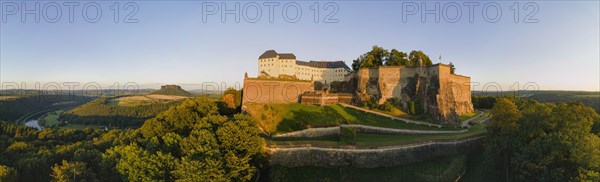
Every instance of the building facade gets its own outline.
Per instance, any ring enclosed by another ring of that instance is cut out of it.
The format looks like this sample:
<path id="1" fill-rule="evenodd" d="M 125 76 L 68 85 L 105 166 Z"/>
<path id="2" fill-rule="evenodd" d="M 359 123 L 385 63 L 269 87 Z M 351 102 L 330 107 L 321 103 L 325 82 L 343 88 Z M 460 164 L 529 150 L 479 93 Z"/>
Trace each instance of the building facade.
<path id="1" fill-rule="evenodd" d="M 351 69 L 342 61 L 303 61 L 297 60 L 295 55 L 290 53 L 278 53 L 273 50 L 268 50 L 258 58 L 258 69 L 259 77 L 288 78 L 293 78 L 301 80 L 306 80 L 319 81 L 325 83 L 330 83 L 334 81 L 346 81 L 352 73 Z"/>

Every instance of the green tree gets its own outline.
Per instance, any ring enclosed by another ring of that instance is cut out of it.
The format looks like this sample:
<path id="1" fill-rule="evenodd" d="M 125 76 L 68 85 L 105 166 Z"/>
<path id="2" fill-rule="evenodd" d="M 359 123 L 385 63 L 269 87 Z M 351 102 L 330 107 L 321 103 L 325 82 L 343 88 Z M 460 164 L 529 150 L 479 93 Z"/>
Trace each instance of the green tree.
<path id="1" fill-rule="evenodd" d="M 119 173 L 123 176 L 125 181 L 168 181 L 172 180 L 170 173 L 174 168 L 177 161 L 174 157 L 167 153 L 167 154 L 158 151 L 156 154 L 152 154 L 134 144 L 124 146 L 117 146 L 106 151 L 105 158 L 117 160 L 116 168 Z"/>
<path id="2" fill-rule="evenodd" d="M 363 68 L 378 67 L 384 65 L 385 63 L 388 59 L 390 55 L 389 51 L 383 48 L 376 45 L 372 46 L 372 50 L 360 56 L 356 59 L 353 62 L 352 67 L 355 72 L 361 68 Z"/>
<path id="3" fill-rule="evenodd" d="M 411 51 L 408 57 L 410 65 L 413 66 L 427 66 L 432 65 L 432 62 L 430 58 L 423 52 L 419 50 L 414 50 L 412 51 Z"/>
<path id="4" fill-rule="evenodd" d="M 0 165 L 0 181 L 7 182 L 13 182 L 17 181 L 17 176 L 18 176 L 16 171 L 12 168 L 4 165 Z"/>
<path id="5" fill-rule="evenodd" d="M 524 144 L 515 151 L 514 160 L 510 163 L 514 164 L 515 172 L 517 180 L 524 181 L 538 180 L 543 181 L 600 181 L 600 141 L 599 137 L 591 132 L 591 127 L 597 115 L 593 109 L 585 106 L 581 103 L 574 103 L 542 104 L 534 101 L 526 104 L 523 109 L 523 115 L 519 121 L 522 127 L 515 138 Z"/>
<path id="6" fill-rule="evenodd" d="M 372 56 L 372 58 L 370 58 L 372 61 L 374 66 L 377 67 L 384 65 L 384 64 L 387 60 L 390 54 L 391 53 L 387 50 L 383 48 L 376 45 L 374 45 L 371 51 L 366 53 L 367 55 L 367 57 Z"/>
<path id="7" fill-rule="evenodd" d="M 52 168 L 52 172 L 51 176 L 53 177 L 54 181 L 61 182 L 84 182 L 95 181 L 95 174 L 91 170 L 87 168 L 85 163 L 81 162 L 70 162 L 63 160 L 61 165 L 57 164 Z"/>
<path id="8" fill-rule="evenodd" d="M 486 134 L 486 151 L 492 153 L 491 156 L 496 156 L 495 161 L 502 170 L 504 174 L 505 180 L 508 180 L 510 171 L 509 167 L 510 161 L 513 153 L 518 144 L 514 142 L 514 138 L 515 134 L 519 128 L 518 121 L 521 114 L 514 102 L 505 98 L 500 98 L 495 104 L 491 112 L 491 123 L 486 126 L 487 133 Z"/>
<path id="9" fill-rule="evenodd" d="M 145 122 L 140 129 L 145 138 L 151 138 L 155 136 L 162 136 L 169 132 L 174 132 L 182 135 L 187 136 L 192 127 L 205 116 L 218 114 L 218 108 L 214 102 L 206 97 L 197 97 L 199 98 L 184 101 L 181 105 L 169 108 L 167 111 L 160 113 L 155 117 Z"/>
<path id="10" fill-rule="evenodd" d="M 388 66 L 407 66 L 408 64 L 407 54 L 403 52 L 401 52 L 395 49 L 392 49 L 390 53 L 388 61 L 385 62 L 385 65 Z"/>
<path id="11" fill-rule="evenodd" d="M 456 69 L 453 63 L 451 62 L 449 63 L 450 67 L 450 70 L 451 74 L 455 74 L 455 71 Z"/>
<path id="12" fill-rule="evenodd" d="M 549 103 L 543 104 L 536 101 L 522 99 L 512 96 L 507 96 L 497 100 L 492 110 L 492 121 L 486 128 L 486 152 L 492 159 L 496 166 L 502 168 L 504 180 L 527 181 L 600 181 L 600 138 L 592 132 L 592 124 L 598 122 L 599 115 L 591 108 L 580 102 L 568 103 Z"/>

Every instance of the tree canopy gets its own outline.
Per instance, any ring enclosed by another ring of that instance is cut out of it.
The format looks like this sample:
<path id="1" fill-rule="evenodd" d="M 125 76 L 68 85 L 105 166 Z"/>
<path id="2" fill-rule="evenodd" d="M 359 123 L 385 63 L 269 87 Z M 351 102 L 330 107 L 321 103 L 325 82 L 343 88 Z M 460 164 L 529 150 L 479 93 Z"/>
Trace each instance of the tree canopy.
<path id="1" fill-rule="evenodd" d="M 592 124 L 600 122 L 600 116 L 591 108 L 584 105 L 580 102 L 562 103 L 541 103 L 531 100 L 527 101 L 514 97 L 505 97 L 497 100 L 492 109 L 492 122 L 487 126 L 486 141 L 486 150 L 497 170 L 503 172 L 498 176 L 502 176 L 505 180 L 528 181 L 600 181 L 600 139 L 597 134 L 592 132 Z"/>
<path id="2" fill-rule="evenodd" d="M 148 120 L 138 129 L 104 131 L 99 129 L 88 129 L 80 130 L 47 128 L 41 131 L 25 126 L 20 126 L 0 121 L 0 177 L 0 181 L 149 181 L 251 181 L 256 175 L 263 143 L 258 126 L 248 116 L 240 114 L 229 117 L 219 115 L 217 104 L 205 97 L 186 100 Z"/>
<path id="3" fill-rule="evenodd" d="M 355 71 L 361 68 L 366 68 L 384 66 L 425 66 L 432 65 L 432 62 L 428 55 L 427 55 L 422 51 L 418 50 L 414 50 L 410 52 L 410 54 L 393 49 L 390 51 L 376 45 L 374 45 L 371 50 L 362 55 L 360 55 L 357 59 L 353 60 L 352 67 Z"/>

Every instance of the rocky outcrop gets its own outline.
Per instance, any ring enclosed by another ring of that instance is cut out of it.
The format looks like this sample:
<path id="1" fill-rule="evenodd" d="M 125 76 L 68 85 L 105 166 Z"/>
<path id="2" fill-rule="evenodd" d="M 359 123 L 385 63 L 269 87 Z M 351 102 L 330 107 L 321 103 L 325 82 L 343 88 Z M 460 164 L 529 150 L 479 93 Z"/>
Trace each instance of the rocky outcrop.
<path id="1" fill-rule="evenodd" d="M 393 100 L 403 107 L 405 111 L 410 111 L 413 106 L 416 111 L 426 113 L 431 115 L 439 122 L 459 122 L 459 115 L 470 113 L 474 111 L 471 101 L 470 84 L 470 78 L 465 76 L 451 74 L 449 65 L 437 64 L 430 66 L 418 67 L 388 66 L 390 67 L 368 68 L 360 69 L 357 74 L 357 91 L 358 99 L 363 101 L 368 99 L 377 101 L 379 105 L 387 101 Z"/>

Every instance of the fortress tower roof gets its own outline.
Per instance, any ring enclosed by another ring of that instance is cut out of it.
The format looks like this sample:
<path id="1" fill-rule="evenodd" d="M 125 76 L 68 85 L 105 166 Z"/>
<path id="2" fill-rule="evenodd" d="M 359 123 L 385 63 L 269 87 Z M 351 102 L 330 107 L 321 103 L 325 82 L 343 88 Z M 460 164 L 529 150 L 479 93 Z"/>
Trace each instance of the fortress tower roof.
<path id="1" fill-rule="evenodd" d="M 278 55 L 280 59 L 296 59 L 296 56 L 294 54 L 290 53 L 277 53 L 276 51 L 272 50 L 268 50 L 262 54 L 259 58 L 260 59 L 272 58 L 276 58 Z"/>
<path id="2" fill-rule="evenodd" d="M 348 70 L 350 70 L 350 68 L 342 61 L 331 61 L 333 62 L 325 61 L 308 61 L 310 62 L 302 61 L 296 61 L 296 64 L 299 65 L 312 67 L 319 68 L 344 68 Z"/>

